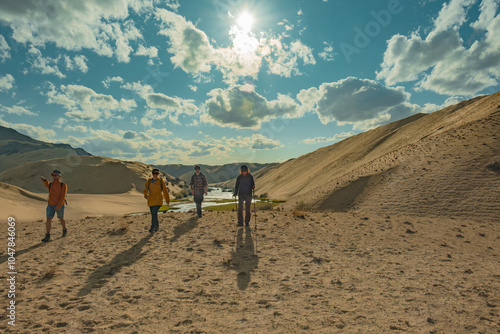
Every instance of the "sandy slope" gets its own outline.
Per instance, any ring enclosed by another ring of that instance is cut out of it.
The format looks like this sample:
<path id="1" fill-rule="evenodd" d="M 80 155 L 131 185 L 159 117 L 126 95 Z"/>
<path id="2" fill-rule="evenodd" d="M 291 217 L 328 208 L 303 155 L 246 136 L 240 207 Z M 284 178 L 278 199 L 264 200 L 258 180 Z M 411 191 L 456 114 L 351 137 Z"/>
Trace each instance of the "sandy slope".
<path id="1" fill-rule="evenodd" d="M 344 211 L 356 208 L 381 213 L 427 214 L 431 216 L 475 216 L 481 219 L 494 219 L 499 217 L 500 197 L 500 178 L 495 166 L 500 163 L 500 92 L 494 95 L 473 99 L 428 115 L 416 115 L 349 138 L 343 141 L 282 164 L 257 179 L 258 193 L 268 193 L 273 198 L 287 199 L 285 207 L 292 208 L 302 201 L 315 209 Z"/>
<path id="2" fill-rule="evenodd" d="M 189 214 L 178 213 L 161 216 L 159 233 L 152 235 L 147 232 L 150 216 L 92 218 L 68 221 L 69 235 L 46 244 L 39 243 L 43 230 L 33 222 L 20 221 L 17 225 L 17 333 L 382 333 L 496 333 L 500 331 L 500 275 L 499 250 L 500 226 L 463 219 L 429 219 L 358 215 L 343 213 L 309 213 L 294 215 L 289 212 L 266 212 L 259 212 L 257 231 L 252 220 L 252 231 L 234 227 L 234 213 L 208 213 L 199 221 Z M 12 332 L 3 316 L 0 332 Z M 6 248 L 1 248 L 0 262 L 6 264 Z M 6 293 L 1 293 L 0 302 L 6 306 Z M 5 283 L 6 275 L 3 271 L 1 278 Z"/>
<path id="3" fill-rule="evenodd" d="M 94 217 L 106 215 L 116 215 L 150 211 L 149 210 L 141 192 L 131 191 L 127 193 L 106 195 L 98 194 L 94 195 L 80 194 L 69 194 L 67 198 L 68 203 L 65 213 L 67 219 L 77 219 L 89 216 Z M 6 184 L 0 182 L 0 211 L 6 217 L 12 216 L 19 220 L 27 221 L 34 220 L 45 220 L 45 211 L 47 204 L 48 193 L 35 193 L 24 190 L 18 187 Z"/>

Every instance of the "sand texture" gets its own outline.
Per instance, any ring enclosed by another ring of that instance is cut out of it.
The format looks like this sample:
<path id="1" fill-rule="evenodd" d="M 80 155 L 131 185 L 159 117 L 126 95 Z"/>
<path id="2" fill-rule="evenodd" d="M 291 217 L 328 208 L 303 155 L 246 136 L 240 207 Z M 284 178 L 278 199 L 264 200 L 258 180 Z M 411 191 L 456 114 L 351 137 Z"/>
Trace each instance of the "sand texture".
<path id="1" fill-rule="evenodd" d="M 324 210 L 348 211 L 359 209 L 380 214 L 399 214 L 445 216 L 478 217 L 492 219 L 499 217 L 500 197 L 500 92 L 489 96 L 472 99 L 427 115 L 418 114 L 366 132 L 284 163 L 257 178 L 258 193 L 267 193 L 272 198 L 287 200 L 283 207 L 292 208 L 302 202 L 312 208 Z"/>
<path id="2" fill-rule="evenodd" d="M 18 222 L 18 274 L 17 317 L 16 328 L 19 333 L 375 333 L 494 333 L 500 332 L 500 228 L 497 222 L 451 219 L 406 218 L 334 213 L 300 213 L 261 211 L 256 224 L 252 219 L 251 230 L 235 226 L 233 212 L 209 213 L 199 220 L 188 213 L 168 213 L 160 217 L 160 231 L 155 234 L 147 233 L 150 216 L 89 218 L 68 221 L 69 235 L 59 238 L 60 227 L 53 228 L 55 240 L 47 244 L 40 243 L 43 222 Z M 0 332 L 13 332 L 4 319 L 0 324 Z M 3 248 L 0 262 L 7 262 Z M 5 292 L 0 301 L 6 303 Z"/>

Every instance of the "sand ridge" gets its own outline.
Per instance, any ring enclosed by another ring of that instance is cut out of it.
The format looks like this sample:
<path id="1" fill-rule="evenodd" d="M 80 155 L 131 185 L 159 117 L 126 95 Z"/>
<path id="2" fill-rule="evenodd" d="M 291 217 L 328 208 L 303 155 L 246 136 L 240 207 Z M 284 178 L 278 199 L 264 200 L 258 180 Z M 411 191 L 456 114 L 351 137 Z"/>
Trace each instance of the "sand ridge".
<path id="1" fill-rule="evenodd" d="M 288 201 L 283 206 L 290 209 L 302 202 L 315 209 L 348 211 L 358 209 L 385 214 L 404 212 L 411 214 L 449 217 L 455 215 L 466 217 L 474 216 L 486 219 L 498 219 L 498 208 L 500 204 L 500 177 L 489 166 L 500 162 L 500 92 L 490 96 L 475 98 L 427 115 L 416 115 L 349 138 L 340 142 L 286 162 L 257 178 L 258 194 L 267 193 L 273 198 L 280 198 Z"/>

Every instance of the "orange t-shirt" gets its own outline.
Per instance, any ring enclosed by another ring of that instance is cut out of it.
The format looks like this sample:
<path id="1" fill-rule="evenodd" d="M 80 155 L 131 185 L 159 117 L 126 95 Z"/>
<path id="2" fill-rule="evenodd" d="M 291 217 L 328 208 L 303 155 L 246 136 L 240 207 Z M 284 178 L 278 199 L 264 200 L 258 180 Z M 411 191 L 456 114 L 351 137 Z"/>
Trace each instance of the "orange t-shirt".
<path id="1" fill-rule="evenodd" d="M 45 180 L 43 182 L 46 187 L 49 188 L 49 192 L 48 205 L 59 207 L 63 207 L 67 193 L 67 184 L 63 183 L 61 188 L 61 183 L 58 179 L 52 182 Z"/>

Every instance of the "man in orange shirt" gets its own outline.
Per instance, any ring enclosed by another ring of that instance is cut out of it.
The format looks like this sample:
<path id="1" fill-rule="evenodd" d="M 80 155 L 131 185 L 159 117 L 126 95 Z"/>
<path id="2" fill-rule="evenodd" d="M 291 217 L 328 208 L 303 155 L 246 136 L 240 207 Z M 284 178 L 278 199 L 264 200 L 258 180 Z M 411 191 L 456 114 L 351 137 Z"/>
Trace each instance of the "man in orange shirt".
<path id="1" fill-rule="evenodd" d="M 62 176 L 60 170 L 54 170 L 51 175 L 54 181 L 50 182 L 42 175 L 41 180 L 44 184 L 49 190 L 49 194 L 48 203 L 46 210 L 47 221 L 46 222 L 46 233 L 45 238 L 42 239 L 42 242 L 47 242 L 51 241 L 50 236 L 51 226 L 52 220 L 57 211 L 57 217 L 60 221 L 63 228 L 63 232 L 62 237 L 66 237 L 67 233 L 66 223 L 64 219 L 64 207 L 67 191 L 67 185 L 59 180 Z"/>

